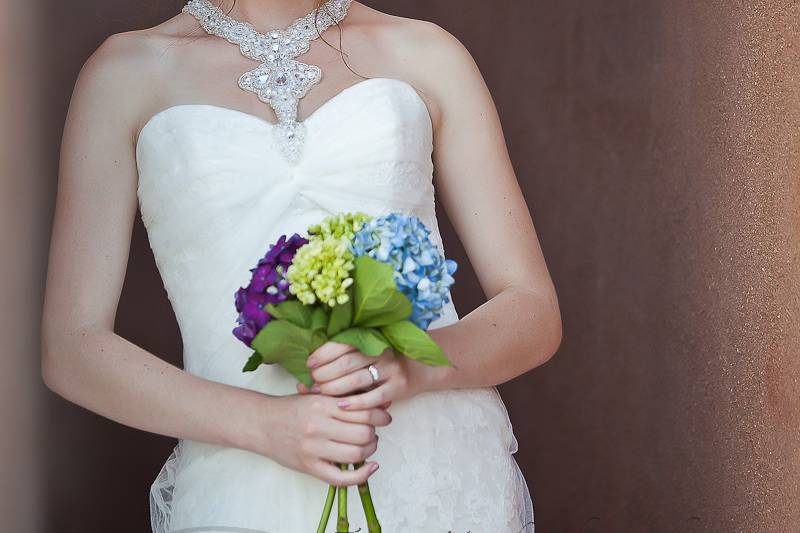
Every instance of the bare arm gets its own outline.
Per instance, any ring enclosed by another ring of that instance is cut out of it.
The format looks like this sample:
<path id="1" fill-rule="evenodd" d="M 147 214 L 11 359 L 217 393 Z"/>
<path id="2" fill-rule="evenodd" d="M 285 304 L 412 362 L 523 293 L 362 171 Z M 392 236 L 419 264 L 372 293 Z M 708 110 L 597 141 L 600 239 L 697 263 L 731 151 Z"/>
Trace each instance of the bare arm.
<path id="1" fill-rule="evenodd" d="M 561 320 L 556 294 L 538 240 L 529 211 L 521 192 L 509 158 L 498 114 L 481 74 L 467 50 L 453 37 L 434 25 L 416 21 L 413 34 L 402 32 L 392 48 L 405 50 L 398 63 L 413 66 L 414 72 L 405 72 L 427 96 L 434 126 L 434 158 L 437 191 L 475 270 L 488 301 L 452 325 L 429 331 L 457 368 L 431 367 L 393 354 L 389 349 L 377 361 L 345 345 L 328 342 L 314 353 L 316 365 L 312 373 L 321 393 L 340 396 L 352 394 L 341 400 L 354 410 L 432 390 L 488 386 L 500 384 L 546 362 L 556 352 L 561 340 Z M 357 391 L 372 386 L 372 379 L 365 367 L 374 363 L 382 375 L 379 385 L 364 393 L 351 395 Z M 302 385 L 297 390 L 308 392 Z"/>
<path id="2" fill-rule="evenodd" d="M 338 415 L 334 404 L 319 398 L 312 404 L 298 397 L 278 398 L 214 382 L 189 374 L 115 334 L 114 320 L 126 269 L 133 221 L 137 210 L 137 180 L 134 135 L 141 114 L 134 95 L 152 93 L 142 86 L 143 73 L 154 66 L 143 58 L 141 39 L 115 35 L 98 49 L 81 70 L 70 105 L 63 138 L 56 210 L 53 227 L 42 328 L 43 377 L 48 387 L 68 400 L 125 425 L 164 435 L 248 449 L 333 482 L 358 482 L 367 476 L 369 465 L 357 472 L 343 473 L 323 459 L 350 463 L 373 452 L 373 426 L 388 424 L 388 413 L 365 410 L 356 418 Z M 341 442 L 360 446 L 338 447 L 319 428 L 348 434 Z M 306 421 L 310 415 L 317 423 L 309 430 L 289 420 L 292 415 Z M 297 450 L 306 445 L 305 456 Z"/>
<path id="3" fill-rule="evenodd" d="M 191 376 L 115 334 L 113 330 L 114 318 L 127 264 L 132 226 L 137 206 L 136 188 L 137 182 L 132 128 L 137 110 L 130 99 L 116 97 L 112 89 L 134 80 L 122 55 L 129 53 L 113 38 L 91 57 L 80 73 L 69 109 L 62 142 L 57 200 L 52 236 L 43 319 L 43 375 L 48 386 L 66 398 L 104 416 L 137 428 L 172 436 L 228 444 L 234 428 L 222 424 L 247 427 L 222 413 L 243 412 L 229 403 L 246 402 L 248 394 Z M 198 403 L 209 404 L 208 418 L 192 406 Z"/>
<path id="4" fill-rule="evenodd" d="M 529 211 L 518 184 L 508 153 L 499 117 L 489 91 L 471 55 L 457 40 L 438 28 L 439 52 L 428 56 L 432 62 L 426 70 L 437 74 L 430 86 L 440 109 L 435 137 L 434 158 L 437 191 L 474 268 L 488 301 L 451 326 L 434 330 L 432 334 L 459 369 L 419 369 L 426 389 L 495 385 L 504 382 L 546 362 L 556 352 L 561 340 L 561 322 L 556 293 L 545 262 Z"/>

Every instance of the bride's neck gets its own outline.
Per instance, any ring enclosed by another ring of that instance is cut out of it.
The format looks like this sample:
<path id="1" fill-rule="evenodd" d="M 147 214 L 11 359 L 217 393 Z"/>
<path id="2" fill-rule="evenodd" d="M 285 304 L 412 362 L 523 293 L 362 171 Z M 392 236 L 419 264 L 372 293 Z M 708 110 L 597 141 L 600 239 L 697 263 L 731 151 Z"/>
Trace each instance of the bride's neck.
<path id="1" fill-rule="evenodd" d="M 218 0 L 216 3 L 223 12 L 238 20 L 250 22 L 258 30 L 267 30 L 279 27 L 286 27 L 298 18 L 303 16 L 315 9 L 320 3 L 316 0 L 234 0 Z"/>

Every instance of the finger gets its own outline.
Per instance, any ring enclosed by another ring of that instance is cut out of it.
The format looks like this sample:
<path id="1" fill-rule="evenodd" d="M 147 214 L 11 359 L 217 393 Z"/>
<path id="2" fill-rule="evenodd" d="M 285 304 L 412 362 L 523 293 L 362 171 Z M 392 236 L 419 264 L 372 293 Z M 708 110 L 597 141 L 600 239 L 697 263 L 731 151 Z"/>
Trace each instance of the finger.
<path id="1" fill-rule="evenodd" d="M 299 394 L 307 394 L 311 393 L 311 390 L 304 384 L 300 382 L 298 382 L 296 387 Z"/>
<path id="2" fill-rule="evenodd" d="M 320 383 L 320 392 L 332 396 L 341 396 L 351 394 L 373 387 L 375 383 L 370 372 L 366 368 L 362 368 L 331 381 Z"/>
<path id="3" fill-rule="evenodd" d="M 311 375 L 314 380 L 319 383 L 323 383 L 344 376 L 368 365 L 374 361 L 374 359 L 366 356 L 357 351 L 352 350 L 341 355 L 335 359 L 325 364 L 318 365 L 312 370 Z"/>
<path id="4" fill-rule="evenodd" d="M 371 425 L 358 423 L 344 422 L 336 420 L 332 425 L 329 432 L 324 436 L 333 441 L 344 444 L 349 444 L 359 446 L 369 445 L 376 437 L 375 427 Z"/>
<path id="5" fill-rule="evenodd" d="M 388 426 L 392 420 L 390 413 L 384 409 L 380 408 L 360 410 L 348 411 L 336 408 L 333 414 L 334 418 L 341 421 L 364 424 L 368 424 L 377 427 Z"/>
<path id="6" fill-rule="evenodd" d="M 365 445 L 356 445 L 343 443 L 332 441 L 325 441 L 321 443 L 320 449 L 317 455 L 321 458 L 337 463 L 343 463 L 348 464 L 357 463 L 365 460 L 377 450 L 377 438 L 373 442 Z"/>
<path id="7" fill-rule="evenodd" d="M 352 470 L 341 470 L 339 467 L 322 460 L 313 465 L 314 472 L 312 472 L 315 476 L 327 483 L 339 487 L 357 485 L 364 483 L 379 467 L 378 462 L 368 462 L 356 469 Z"/>
<path id="8" fill-rule="evenodd" d="M 376 408 L 392 400 L 392 391 L 391 380 L 375 388 L 360 394 L 352 395 L 341 398 L 337 402 L 337 406 L 345 410 L 352 410 Z"/>
<path id="9" fill-rule="evenodd" d="M 310 368 L 316 367 L 329 362 L 350 351 L 353 351 L 353 347 L 349 345 L 332 341 L 326 341 L 311 354 L 307 360 L 307 366 Z"/>

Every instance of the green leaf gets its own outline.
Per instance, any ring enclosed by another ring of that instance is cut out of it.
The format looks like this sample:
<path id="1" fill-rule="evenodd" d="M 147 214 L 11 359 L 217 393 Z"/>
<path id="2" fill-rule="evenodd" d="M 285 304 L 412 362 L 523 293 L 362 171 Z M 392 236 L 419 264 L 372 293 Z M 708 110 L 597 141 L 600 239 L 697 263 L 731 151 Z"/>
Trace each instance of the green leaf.
<path id="1" fill-rule="evenodd" d="M 330 339 L 333 341 L 351 345 L 366 355 L 376 357 L 382 354 L 385 350 L 391 346 L 389 342 L 381 332 L 373 328 L 352 327 L 342 331 Z"/>
<path id="2" fill-rule="evenodd" d="M 392 345 L 394 349 L 410 358 L 432 366 L 452 366 L 442 350 L 428 334 L 410 321 L 404 320 L 379 328 Z"/>
<path id="3" fill-rule="evenodd" d="M 353 302 L 354 294 L 352 286 L 347 289 L 347 293 L 349 297 L 348 301 L 342 304 L 338 304 L 332 307 L 326 333 L 331 337 L 350 326 L 353 313 Z"/>
<path id="4" fill-rule="evenodd" d="M 360 256 L 355 259 L 353 311 L 352 324 L 365 327 L 375 327 L 387 325 L 408 318 L 412 312 L 412 306 L 409 300 L 397 289 L 391 265 L 376 260 L 368 256 Z"/>
<path id="5" fill-rule="evenodd" d="M 269 304 L 266 307 L 267 312 L 271 314 L 274 318 L 286 320 L 299 327 L 304 328 L 310 328 L 312 324 L 311 318 L 312 312 L 312 308 L 303 304 L 297 300 L 287 300 L 277 305 Z"/>
<path id="6" fill-rule="evenodd" d="M 323 344 L 328 341 L 328 336 L 323 331 L 319 330 L 313 330 L 312 335 L 310 349 L 309 354 L 312 353 Z"/>
<path id="7" fill-rule="evenodd" d="M 251 372 L 256 370 L 263 362 L 263 360 L 261 356 L 258 352 L 254 352 L 249 358 L 242 370 L 244 372 Z"/>
<path id="8" fill-rule="evenodd" d="M 328 312 L 326 310 L 323 306 L 317 306 L 313 308 L 310 321 L 312 330 L 324 330 L 327 328 L 329 320 Z"/>
<path id="9" fill-rule="evenodd" d="M 252 342 L 252 347 L 259 353 L 266 364 L 279 364 L 300 381 L 310 387 L 313 383 L 310 374 L 310 370 L 306 364 L 307 359 L 311 352 L 324 342 L 324 338 L 320 343 L 321 336 L 312 330 L 300 327 L 287 320 L 281 319 L 273 319 L 259 332 Z"/>

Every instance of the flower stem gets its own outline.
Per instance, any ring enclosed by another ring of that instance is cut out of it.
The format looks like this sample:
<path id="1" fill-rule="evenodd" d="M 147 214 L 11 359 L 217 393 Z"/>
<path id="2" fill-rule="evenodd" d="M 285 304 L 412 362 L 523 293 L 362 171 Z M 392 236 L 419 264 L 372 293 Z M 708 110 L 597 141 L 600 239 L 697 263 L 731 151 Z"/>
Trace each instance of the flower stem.
<path id="1" fill-rule="evenodd" d="M 368 533 L 381 533 L 381 527 L 376 514 L 368 483 L 365 479 L 365 482 L 358 485 L 359 494 L 367 521 Z M 353 466 L 359 469 L 364 463 L 363 461 Z"/>
<path id="2" fill-rule="evenodd" d="M 330 485 L 328 491 L 322 514 L 320 520 L 317 531 L 317 533 L 324 533 L 327 526 L 332 509 L 334 499 L 336 495 L 336 488 L 334 485 Z"/>
<path id="3" fill-rule="evenodd" d="M 347 514 L 347 494 L 348 486 L 343 486 L 338 488 L 338 510 L 337 533 L 349 533 L 349 524 Z M 345 464 L 340 464 L 339 466 L 341 470 L 349 470 L 349 465 Z"/>

